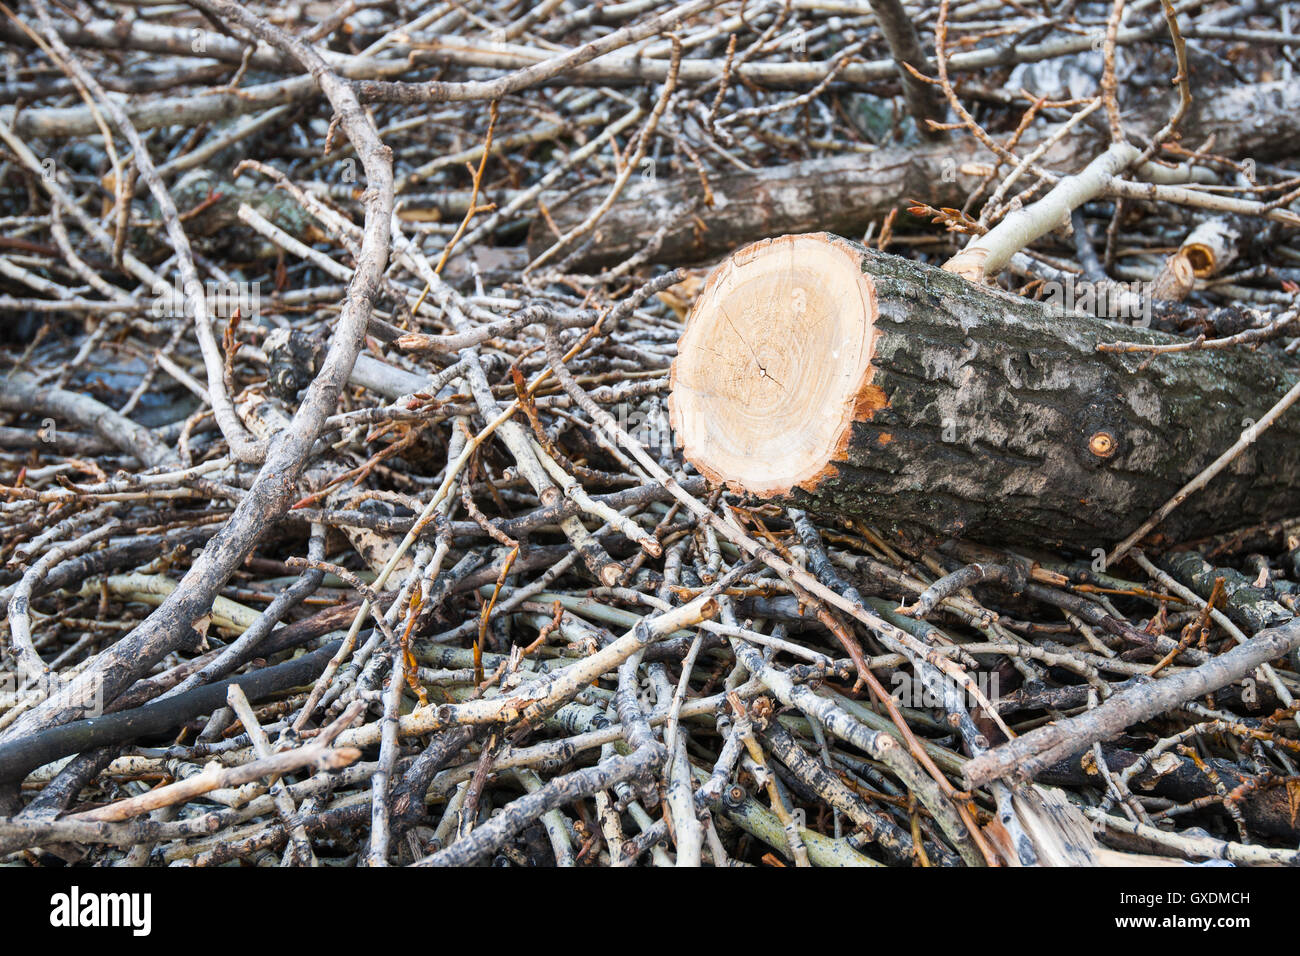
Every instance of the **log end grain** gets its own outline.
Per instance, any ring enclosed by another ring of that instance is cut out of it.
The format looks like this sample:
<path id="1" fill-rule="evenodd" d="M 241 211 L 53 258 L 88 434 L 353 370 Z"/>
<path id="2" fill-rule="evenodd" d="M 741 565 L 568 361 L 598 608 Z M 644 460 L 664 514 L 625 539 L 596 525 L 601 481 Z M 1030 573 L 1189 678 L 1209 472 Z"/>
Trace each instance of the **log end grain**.
<path id="1" fill-rule="evenodd" d="M 778 237 L 746 246 L 714 269 L 689 315 L 672 370 L 670 420 L 686 458 L 707 478 L 764 497 L 786 495 L 794 488 L 814 489 L 836 460 L 842 460 L 854 421 L 870 415 L 872 403 L 884 401 L 878 389 L 869 387 L 877 305 L 874 279 L 862 269 L 860 253 L 846 241 L 824 233 Z"/>

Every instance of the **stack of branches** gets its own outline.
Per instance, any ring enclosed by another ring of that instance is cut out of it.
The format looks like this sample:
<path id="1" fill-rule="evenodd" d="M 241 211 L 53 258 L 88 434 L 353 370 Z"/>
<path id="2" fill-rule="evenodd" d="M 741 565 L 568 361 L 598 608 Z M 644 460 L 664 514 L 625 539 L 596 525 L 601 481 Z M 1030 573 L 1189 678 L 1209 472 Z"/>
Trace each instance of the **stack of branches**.
<path id="1" fill-rule="evenodd" d="M 0 307 L 5 314 L 0 584 L 6 617 L 0 710 L 0 855 L 18 861 L 292 865 L 1013 865 L 1223 859 L 1242 865 L 1296 863 L 1298 586 L 1300 523 L 1280 521 L 1147 558 L 1133 540 L 1101 559 L 905 537 L 868 523 L 754 501 L 708 483 L 676 455 L 662 402 L 684 312 L 705 265 L 744 241 L 828 228 L 928 261 L 1032 295 L 1047 282 L 1151 280 L 1091 301 L 1104 319 L 1136 302 L 1193 347 L 1294 349 L 1295 171 L 1271 164 L 1296 150 L 1289 5 L 1151 2 L 1060 5 L 735 2 L 351 2 L 312 20 L 303 7 L 32 3 L 0 8 L 9 54 L 0 88 Z"/>

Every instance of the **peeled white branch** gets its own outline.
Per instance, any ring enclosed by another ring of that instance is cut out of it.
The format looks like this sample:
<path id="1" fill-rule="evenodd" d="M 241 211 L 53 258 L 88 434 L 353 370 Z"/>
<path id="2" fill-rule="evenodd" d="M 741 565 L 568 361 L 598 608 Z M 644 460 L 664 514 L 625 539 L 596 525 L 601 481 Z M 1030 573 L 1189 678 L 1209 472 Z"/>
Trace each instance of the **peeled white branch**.
<path id="1" fill-rule="evenodd" d="M 989 232 L 972 240 L 962 251 L 948 261 L 943 268 L 978 283 L 1000 271 L 1016 253 L 1037 239 L 1068 222 L 1074 209 L 1101 194 L 1109 187 L 1113 178 L 1131 164 L 1139 155 L 1137 148 L 1127 143 L 1116 143 L 1095 159 L 1080 173 L 1064 178 L 1041 200 L 1009 214 Z"/>

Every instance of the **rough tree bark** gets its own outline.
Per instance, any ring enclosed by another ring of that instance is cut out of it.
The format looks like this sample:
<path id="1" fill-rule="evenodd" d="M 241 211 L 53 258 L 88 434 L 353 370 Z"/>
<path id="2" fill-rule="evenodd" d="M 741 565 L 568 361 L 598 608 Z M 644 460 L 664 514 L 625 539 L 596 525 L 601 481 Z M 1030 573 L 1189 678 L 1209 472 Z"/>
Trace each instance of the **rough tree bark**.
<path id="1" fill-rule="evenodd" d="M 704 476 L 742 491 L 825 513 L 866 516 L 886 525 L 919 527 L 929 532 L 1093 550 L 1128 534 L 1267 411 L 1300 375 L 1267 351 L 1202 350 L 1158 355 L 1097 352 L 1097 344 L 1120 339 L 1149 344 L 1176 341 L 1166 334 L 1071 313 L 973 284 L 953 274 L 875 251 L 827 233 L 771 239 L 743 248 L 715 269 L 687 320 L 672 373 L 671 421 L 686 456 Z M 1300 417 L 1285 417 L 1160 526 L 1174 540 L 1293 512 L 1300 501 Z"/>

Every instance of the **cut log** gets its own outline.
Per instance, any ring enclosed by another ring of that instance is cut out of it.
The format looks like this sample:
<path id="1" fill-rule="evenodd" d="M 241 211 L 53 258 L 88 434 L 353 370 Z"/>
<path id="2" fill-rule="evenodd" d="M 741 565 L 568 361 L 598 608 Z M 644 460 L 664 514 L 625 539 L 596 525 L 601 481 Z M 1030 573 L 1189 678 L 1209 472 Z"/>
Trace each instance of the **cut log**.
<path id="1" fill-rule="evenodd" d="M 709 261 L 759 237 L 824 229 L 853 235 L 916 198 L 938 207 L 960 206 L 985 178 L 996 158 L 971 136 L 950 142 L 884 147 L 867 153 L 803 160 L 783 166 L 741 171 L 726 169 L 709 175 L 713 207 L 703 208 L 698 177 L 692 169 L 684 175 L 633 179 L 596 226 L 592 244 L 572 250 L 573 263 L 612 264 L 638 254 L 674 266 Z M 1180 128 L 1186 142 L 1198 142 L 1213 137 L 1216 153 L 1265 161 L 1272 157 L 1290 157 L 1300 150 L 1300 125 L 1292 121 L 1300 107 L 1300 82 L 1279 82 L 1200 89 Z M 609 191 L 603 181 L 573 196 L 545 193 L 542 199 L 552 216 L 533 221 L 528 250 L 534 257 L 554 243 L 556 229 L 563 233 L 580 224 Z M 1055 141 L 1040 162 L 1051 169 L 1080 170 L 1110 143 L 1105 123 L 1095 127 L 1082 123 L 1070 136 Z M 1167 122 L 1173 99 L 1162 96 L 1125 118 L 1126 129 L 1151 137 Z M 1038 145 L 1040 134 L 1031 129 L 1019 145 L 1026 151 Z"/>
<path id="2" fill-rule="evenodd" d="M 888 526 L 1092 551 L 1122 539 L 1229 446 L 1300 378 L 1272 350 L 1203 350 L 1163 354 L 1098 352 L 1097 344 L 1119 340 L 1156 345 L 1181 341 L 1164 333 L 1085 316 L 973 284 L 952 274 L 823 233 L 767 239 L 739 250 L 713 271 L 687 319 L 672 372 L 670 419 L 680 447 L 698 472 L 737 491 L 833 515 L 862 516 Z M 1195 493 L 1159 527 L 1173 540 L 1300 512 L 1300 414 L 1286 414 L 1205 488 Z"/>

